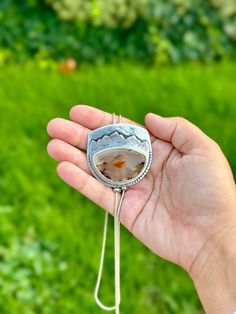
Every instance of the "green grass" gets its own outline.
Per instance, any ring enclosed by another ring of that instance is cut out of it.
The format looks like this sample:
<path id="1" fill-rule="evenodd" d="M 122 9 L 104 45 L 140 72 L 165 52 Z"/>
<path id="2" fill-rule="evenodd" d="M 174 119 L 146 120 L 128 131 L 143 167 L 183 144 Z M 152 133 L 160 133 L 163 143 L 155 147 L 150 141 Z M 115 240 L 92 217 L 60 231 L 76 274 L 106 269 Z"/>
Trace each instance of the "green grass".
<path id="1" fill-rule="evenodd" d="M 76 74 L 65 76 L 55 72 L 41 71 L 35 68 L 12 67 L 0 70 L 0 247 L 0 314 L 34 313 L 45 314 L 85 314 L 103 313 L 96 306 L 93 300 L 93 293 L 99 259 L 103 222 L 103 211 L 59 180 L 55 171 L 56 163 L 47 156 L 46 147 L 48 140 L 46 129 L 47 121 L 56 116 L 67 117 L 69 108 L 74 104 L 87 103 L 111 112 L 116 112 L 142 123 L 145 113 L 151 111 L 164 116 L 183 116 L 194 122 L 221 145 L 236 175 L 236 147 L 235 143 L 236 127 L 236 99 L 235 78 L 236 64 L 228 63 L 211 66 L 187 65 L 174 68 L 150 69 L 131 65 L 81 68 Z M 157 257 L 135 239 L 123 227 L 121 246 L 122 300 L 121 313 L 152 314 L 191 314 L 202 313 L 201 308 L 192 283 L 185 272 L 178 267 Z M 102 289 L 102 296 L 106 303 L 113 303 L 112 223 L 109 227 L 110 237 L 106 262 L 106 272 Z"/>

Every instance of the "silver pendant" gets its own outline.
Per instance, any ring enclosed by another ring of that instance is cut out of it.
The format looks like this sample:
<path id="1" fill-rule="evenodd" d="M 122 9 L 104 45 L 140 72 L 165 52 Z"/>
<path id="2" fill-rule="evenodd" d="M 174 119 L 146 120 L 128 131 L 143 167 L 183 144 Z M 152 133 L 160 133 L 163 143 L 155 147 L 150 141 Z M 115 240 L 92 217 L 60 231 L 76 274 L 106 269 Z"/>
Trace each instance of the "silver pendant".
<path id="1" fill-rule="evenodd" d="M 92 131 L 88 134 L 87 149 L 87 159 L 88 165 L 94 177 L 105 185 L 114 189 L 115 195 L 114 218 L 114 244 L 115 266 L 115 305 L 110 307 L 103 304 L 99 298 L 99 292 L 103 270 L 106 241 L 107 236 L 108 212 L 105 213 L 104 231 L 103 235 L 102 250 L 97 281 L 94 294 L 95 300 L 99 307 L 106 311 L 115 311 L 116 314 L 119 314 L 120 302 L 121 301 L 120 294 L 120 213 L 125 191 L 128 187 L 135 184 L 144 178 L 150 168 L 152 160 L 152 148 L 150 138 L 147 130 L 142 127 L 125 123 L 121 123 L 121 116 L 119 123 L 115 123 L 115 114 L 113 114 L 113 124 L 101 127 Z M 118 202 L 118 194 L 121 194 L 120 200 Z"/>
<path id="2" fill-rule="evenodd" d="M 117 189 L 124 189 L 140 181 L 147 173 L 150 168 L 152 159 L 152 151 L 150 138 L 147 130 L 142 127 L 125 123 L 116 123 L 101 127 L 89 133 L 87 147 L 87 161 L 92 173 L 99 181 L 108 186 Z"/>

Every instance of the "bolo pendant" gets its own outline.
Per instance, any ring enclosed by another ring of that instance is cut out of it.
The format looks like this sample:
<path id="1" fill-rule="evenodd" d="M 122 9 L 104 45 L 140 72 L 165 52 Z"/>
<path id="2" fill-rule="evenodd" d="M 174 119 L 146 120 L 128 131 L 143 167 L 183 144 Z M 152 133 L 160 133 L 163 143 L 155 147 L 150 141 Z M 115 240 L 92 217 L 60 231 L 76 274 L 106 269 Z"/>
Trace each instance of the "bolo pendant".
<path id="1" fill-rule="evenodd" d="M 87 147 L 87 160 L 89 168 L 96 179 L 105 185 L 111 187 L 114 191 L 115 195 L 114 208 L 114 252 L 115 286 L 115 302 L 114 306 L 107 306 L 102 303 L 99 298 L 99 291 L 102 277 L 106 243 L 108 219 L 109 215 L 106 211 L 105 216 L 102 249 L 97 281 L 94 294 L 95 300 L 99 307 L 106 311 L 113 311 L 117 314 L 120 312 L 120 304 L 121 300 L 120 295 L 120 214 L 125 192 L 128 188 L 143 179 L 148 172 L 150 168 L 152 160 L 152 147 L 148 131 L 144 128 L 139 126 L 127 123 L 122 123 L 121 116 L 117 117 L 113 112 L 111 124 L 99 128 L 92 131 L 88 134 Z"/>

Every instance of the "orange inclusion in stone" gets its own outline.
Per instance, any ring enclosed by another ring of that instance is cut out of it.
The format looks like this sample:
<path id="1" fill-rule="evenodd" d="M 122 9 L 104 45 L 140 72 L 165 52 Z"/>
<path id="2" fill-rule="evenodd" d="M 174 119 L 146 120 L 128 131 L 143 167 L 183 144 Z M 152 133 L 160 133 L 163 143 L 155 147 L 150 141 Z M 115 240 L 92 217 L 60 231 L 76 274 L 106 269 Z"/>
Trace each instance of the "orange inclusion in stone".
<path id="1" fill-rule="evenodd" d="M 113 164 L 113 165 L 118 168 L 123 168 L 125 164 L 125 161 L 118 161 Z"/>

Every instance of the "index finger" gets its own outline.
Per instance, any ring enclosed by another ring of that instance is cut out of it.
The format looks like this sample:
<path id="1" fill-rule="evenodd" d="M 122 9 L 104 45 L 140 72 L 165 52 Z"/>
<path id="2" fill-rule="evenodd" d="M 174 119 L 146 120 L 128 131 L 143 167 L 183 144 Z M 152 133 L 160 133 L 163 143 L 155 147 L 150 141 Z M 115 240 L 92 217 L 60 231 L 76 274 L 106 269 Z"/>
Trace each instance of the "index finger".
<path id="1" fill-rule="evenodd" d="M 73 121 L 79 124 L 88 129 L 93 130 L 97 128 L 101 127 L 105 125 L 112 124 L 112 113 L 109 113 L 93 107 L 86 105 L 77 105 L 73 107 L 72 107 L 69 114 L 72 121 Z M 144 127 L 144 126 L 124 117 L 122 117 L 121 122 L 124 123 L 128 123 Z M 149 133 L 151 141 L 152 143 L 154 139 L 155 139 L 153 135 Z M 118 116 L 117 119 L 118 121 Z"/>
<path id="2" fill-rule="evenodd" d="M 70 111 L 70 116 L 71 120 L 80 124 L 87 128 L 92 130 L 108 124 L 112 124 L 112 113 L 109 113 L 93 107 L 85 105 L 77 105 L 73 107 L 72 107 Z M 122 117 L 121 122 L 128 123 L 136 125 L 140 125 L 139 124 L 133 121 L 126 118 Z"/>

